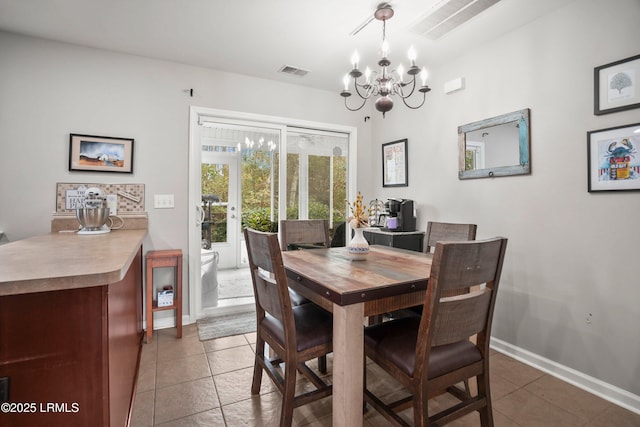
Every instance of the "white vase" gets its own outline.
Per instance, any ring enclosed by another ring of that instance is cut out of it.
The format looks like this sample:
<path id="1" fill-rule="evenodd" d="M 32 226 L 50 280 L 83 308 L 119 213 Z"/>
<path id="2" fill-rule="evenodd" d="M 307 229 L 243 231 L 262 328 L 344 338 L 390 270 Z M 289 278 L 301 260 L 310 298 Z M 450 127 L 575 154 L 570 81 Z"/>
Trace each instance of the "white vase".
<path id="1" fill-rule="evenodd" d="M 348 253 L 352 256 L 354 260 L 364 260 L 366 256 L 369 252 L 369 244 L 365 238 L 363 233 L 365 229 L 361 228 L 353 228 L 355 234 L 354 235 L 348 245 Z"/>

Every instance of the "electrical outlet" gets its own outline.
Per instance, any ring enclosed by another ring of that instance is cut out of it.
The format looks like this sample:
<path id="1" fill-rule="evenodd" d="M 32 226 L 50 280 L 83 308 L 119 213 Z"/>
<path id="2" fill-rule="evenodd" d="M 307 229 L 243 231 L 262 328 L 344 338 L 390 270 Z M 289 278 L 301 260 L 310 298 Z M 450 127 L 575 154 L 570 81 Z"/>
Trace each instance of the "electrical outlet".
<path id="1" fill-rule="evenodd" d="M 0 402 L 8 402 L 9 400 L 10 381 L 9 377 L 3 377 L 1 378 L 0 379 Z"/>
<path id="2" fill-rule="evenodd" d="M 174 195 L 172 194 L 167 194 L 163 195 L 154 195 L 154 208 L 159 209 L 175 208 L 174 207 Z"/>
<path id="3" fill-rule="evenodd" d="M 113 216 L 113 215 L 117 215 L 117 209 L 118 203 L 117 194 L 111 194 L 107 195 L 107 207 L 109 208 L 110 212 L 109 214 Z"/>

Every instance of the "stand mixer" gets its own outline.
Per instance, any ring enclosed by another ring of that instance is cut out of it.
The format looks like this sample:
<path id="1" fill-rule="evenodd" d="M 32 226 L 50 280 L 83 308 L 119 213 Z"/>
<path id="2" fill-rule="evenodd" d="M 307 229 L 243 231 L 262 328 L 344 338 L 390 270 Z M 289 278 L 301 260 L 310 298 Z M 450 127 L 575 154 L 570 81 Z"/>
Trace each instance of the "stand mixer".
<path id="1" fill-rule="evenodd" d="M 84 207 L 76 209 L 76 216 L 82 228 L 77 233 L 81 235 L 90 234 L 100 234 L 109 233 L 111 230 L 107 223 L 110 219 L 109 215 L 110 211 L 107 205 L 106 196 L 102 190 L 96 187 L 92 187 L 86 190 L 86 197 L 84 201 Z"/>

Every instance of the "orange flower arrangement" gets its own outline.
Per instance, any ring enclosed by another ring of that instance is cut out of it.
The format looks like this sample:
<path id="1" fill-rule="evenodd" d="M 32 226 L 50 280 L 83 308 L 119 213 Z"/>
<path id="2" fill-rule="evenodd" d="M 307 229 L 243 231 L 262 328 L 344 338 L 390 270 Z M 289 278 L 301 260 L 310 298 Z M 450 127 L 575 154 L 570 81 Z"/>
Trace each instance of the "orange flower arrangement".
<path id="1" fill-rule="evenodd" d="M 353 228 L 357 228 L 368 227 L 369 223 L 369 218 L 371 214 L 371 209 L 363 207 L 362 197 L 361 193 L 358 192 L 356 200 L 353 204 L 349 204 L 350 210 L 352 216 L 348 217 L 349 225 Z"/>

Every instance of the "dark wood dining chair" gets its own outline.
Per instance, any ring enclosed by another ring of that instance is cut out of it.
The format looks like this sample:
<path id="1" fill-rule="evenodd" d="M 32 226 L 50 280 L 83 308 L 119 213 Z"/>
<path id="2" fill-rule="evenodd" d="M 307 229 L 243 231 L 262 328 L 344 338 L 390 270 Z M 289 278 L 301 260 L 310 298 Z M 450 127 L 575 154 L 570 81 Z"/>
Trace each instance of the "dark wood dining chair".
<path id="1" fill-rule="evenodd" d="M 323 356 L 332 351 L 332 336 L 333 324 L 331 314 L 312 303 L 295 306 L 291 304 L 287 280 L 277 234 L 245 229 L 244 233 L 254 290 L 257 320 L 257 333 L 253 377 L 251 393 L 257 395 L 260 391 L 263 370 L 272 379 L 282 394 L 282 407 L 280 421 L 280 427 L 291 426 L 294 408 L 331 395 L 333 387 L 326 383 L 306 365 L 307 361 Z M 297 372 L 306 376 L 317 389 L 295 395 Z M 265 343 L 275 353 L 275 357 L 268 357 L 265 352 Z"/>
<path id="2" fill-rule="evenodd" d="M 280 220 L 280 246 L 283 251 L 294 249 L 304 249 L 322 247 L 326 248 L 330 247 L 331 241 L 329 231 L 328 221 L 321 219 L 310 219 L 308 220 Z"/>
<path id="3" fill-rule="evenodd" d="M 477 226 L 476 224 L 457 223 L 451 223 L 428 221 L 426 230 L 424 250 L 426 253 L 430 253 L 435 247 L 437 241 L 466 241 L 475 240 L 476 236 Z"/>
<path id="4" fill-rule="evenodd" d="M 284 251 L 296 249 L 329 248 L 331 242 L 330 238 L 328 221 L 320 219 L 310 219 L 308 220 L 280 220 L 279 231 L 280 236 L 279 238 L 281 250 Z M 310 301 L 296 292 L 290 289 L 291 302 L 294 306 L 309 303 Z M 324 374 L 327 373 L 327 367 L 326 356 L 323 356 L 318 359 L 318 367 L 320 372 Z"/>
<path id="5" fill-rule="evenodd" d="M 507 242 L 504 237 L 486 240 L 463 242 L 437 242 L 424 304 L 423 315 L 400 318 L 365 328 L 365 351 L 367 356 L 391 375 L 410 391 L 411 396 L 394 402 L 384 402 L 365 386 L 365 400 L 384 416 L 392 425 L 401 426 L 409 425 L 396 413 L 413 406 L 414 426 L 443 425 L 474 411 L 479 411 L 482 427 L 493 426 L 493 420 L 489 376 L 489 342 L 494 308 Z M 429 414 L 428 400 L 444 392 L 448 392 L 458 399 L 458 403 L 435 414 Z M 477 379 L 477 392 L 471 393 L 458 387 L 459 383 L 474 377 Z M 454 291 L 471 288 L 471 292 L 453 296 L 442 297 L 448 291 Z M 476 334 L 477 338 L 475 343 L 468 338 Z"/>
<path id="6" fill-rule="evenodd" d="M 453 223 L 429 221 L 427 224 L 424 249 L 425 253 L 432 253 L 435 249 L 437 241 L 471 241 L 476 239 L 477 224 Z M 458 295 L 468 293 L 470 289 L 459 289 L 451 292 L 450 296 L 457 294 Z M 417 314 L 421 315 L 423 307 L 419 306 L 408 309 Z M 470 391 L 470 386 L 468 380 L 464 381 L 466 391 Z"/>

